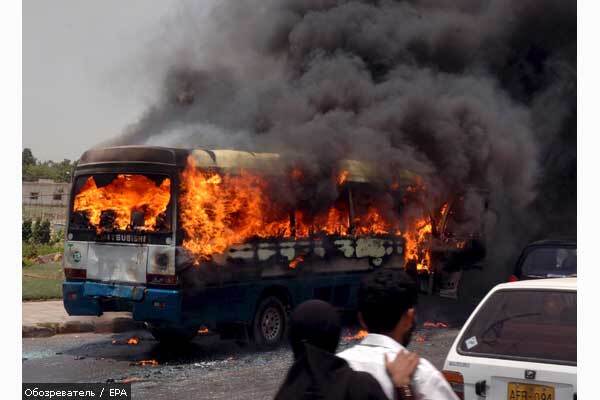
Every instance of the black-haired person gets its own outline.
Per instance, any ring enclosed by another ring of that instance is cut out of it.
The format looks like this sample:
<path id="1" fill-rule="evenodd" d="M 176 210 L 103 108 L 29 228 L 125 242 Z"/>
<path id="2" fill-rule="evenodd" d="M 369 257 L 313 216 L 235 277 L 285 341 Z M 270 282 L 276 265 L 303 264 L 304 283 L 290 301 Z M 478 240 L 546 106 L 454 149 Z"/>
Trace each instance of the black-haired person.
<path id="1" fill-rule="evenodd" d="M 369 333 L 359 344 L 338 354 L 338 356 L 346 360 L 354 370 L 367 372 L 377 379 L 389 399 L 395 399 L 395 387 L 386 369 L 385 358 L 405 351 L 415 328 L 415 308 L 418 296 L 418 289 L 414 280 L 405 271 L 382 268 L 366 276 L 361 283 L 358 294 L 358 317 L 361 324 Z M 457 397 L 441 373 L 430 362 L 421 358 L 411 380 L 411 387 L 416 399 L 433 400 L 457 400 Z"/>
<path id="2" fill-rule="evenodd" d="M 340 340 L 341 327 L 339 315 L 330 304 L 319 300 L 310 300 L 299 305 L 291 315 L 289 337 L 295 360 L 276 396 L 276 400 L 312 399 L 327 400 L 358 400 L 362 399 L 377 400 L 388 400 L 378 382 L 369 373 L 353 371 L 346 361 L 336 356 L 335 352 Z M 418 358 L 413 354 L 400 356 L 387 366 L 398 387 L 407 384 L 418 363 Z"/>

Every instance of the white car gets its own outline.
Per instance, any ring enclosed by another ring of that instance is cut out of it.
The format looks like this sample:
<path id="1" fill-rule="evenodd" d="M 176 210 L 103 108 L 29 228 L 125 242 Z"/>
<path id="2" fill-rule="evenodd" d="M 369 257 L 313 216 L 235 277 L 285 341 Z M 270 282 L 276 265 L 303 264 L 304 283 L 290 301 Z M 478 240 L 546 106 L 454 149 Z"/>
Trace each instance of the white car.
<path id="1" fill-rule="evenodd" d="M 463 327 L 449 351 L 444 364 L 444 374 L 459 397 L 466 400 L 476 399 L 529 400 L 557 400 L 576 399 L 577 385 L 577 298 L 576 278 L 530 280 L 501 284 L 493 288 L 476 308 Z"/>

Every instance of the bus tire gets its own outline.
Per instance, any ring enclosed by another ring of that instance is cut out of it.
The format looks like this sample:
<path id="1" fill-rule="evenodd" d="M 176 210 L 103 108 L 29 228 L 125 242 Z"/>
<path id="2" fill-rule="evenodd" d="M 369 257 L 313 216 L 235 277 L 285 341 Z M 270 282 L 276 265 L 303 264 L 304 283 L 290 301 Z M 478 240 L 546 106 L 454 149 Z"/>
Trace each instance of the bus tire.
<path id="1" fill-rule="evenodd" d="M 155 339 L 162 344 L 169 345 L 179 345 L 187 343 L 194 339 L 197 334 L 197 329 L 187 327 L 167 326 L 156 326 L 148 323 L 148 329 Z"/>
<path id="2" fill-rule="evenodd" d="M 281 300 L 274 296 L 268 296 L 260 301 L 257 307 L 254 318 L 252 327 L 253 339 L 254 343 L 260 347 L 267 348 L 273 348 L 279 345 L 283 340 L 287 331 L 288 319 L 285 307 Z"/>

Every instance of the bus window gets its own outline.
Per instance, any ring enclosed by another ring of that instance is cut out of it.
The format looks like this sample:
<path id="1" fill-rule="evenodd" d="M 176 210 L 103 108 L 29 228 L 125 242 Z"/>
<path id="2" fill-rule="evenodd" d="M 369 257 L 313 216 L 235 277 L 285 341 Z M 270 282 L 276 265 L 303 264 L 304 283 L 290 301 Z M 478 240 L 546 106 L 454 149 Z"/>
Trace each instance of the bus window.
<path id="1" fill-rule="evenodd" d="M 73 202 L 69 230 L 75 232 L 93 232 L 98 234 L 114 232 L 167 233 L 171 231 L 171 181 L 168 177 L 161 175 L 135 174 L 97 174 L 77 177 L 74 186 Z"/>
<path id="2" fill-rule="evenodd" d="M 328 207 L 322 209 L 315 213 L 310 213 L 304 210 L 300 207 L 295 212 L 292 221 L 294 225 L 293 230 L 297 237 L 307 237 L 314 234 L 323 233 L 330 235 L 348 235 L 350 227 L 350 211 L 348 199 L 348 191 L 344 189 L 340 193 L 336 200 Z"/>
<path id="3" fill-rule="evenodd" d="M 355 184 L 351 189 L 351 196 L 353 215 L 352 221 L 354 231 L 358 234 L 388 234 L 393 232 L 397 222 L 397 214 L 394 210 L 394 201 L 392 197 L 389 193 L 379 190 L 371 185 L 365 184 Z"/>

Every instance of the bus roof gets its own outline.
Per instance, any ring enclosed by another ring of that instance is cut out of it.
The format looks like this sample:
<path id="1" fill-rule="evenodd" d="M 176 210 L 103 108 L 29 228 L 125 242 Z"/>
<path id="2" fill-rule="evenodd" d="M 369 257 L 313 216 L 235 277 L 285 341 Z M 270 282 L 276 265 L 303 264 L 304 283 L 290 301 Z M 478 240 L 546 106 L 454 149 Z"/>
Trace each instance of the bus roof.
<path id="1" fill-rule="evenodd" d="M 188 150 L 153 146 L 120 146 L 118 147 L 96 148 L 90 149 L 84 152 L 78 161 L 78 165 L 121 163 L 153 163 L 171 165 L 178 165 L 181 159 L 185 161 Z"/>
<path id="2" fill-rule="evenodd" d="M 227 171 L 243 168 L 277 175 L 282 173 L 281 164 L 281 155 L 277 153 L 263 153 L 226 149 L 186 149 L 151 146 L 120 146 L 114 147 L 90 149 L 81 156 L 78 165 L 125 163 L 144 163 L 161 164 L 175 166 L 186 166 L 188 156 L 192 156 L 198 168 L 214 168 Z M 346 181 L 355 182 L 370 182 L 375 174 L 375 169 L 372 164 L 357 160 L 345 159 L 340 161 L 340 170 L 347 171 Z M 410 180 L 416 179 L 417 175 L 407 170 L 403 170 L 399 172 L 401 179 Z"/>
<path id="3" fill-rule="evenodd" d="M 277 171 L 277 163 L 280 159 L 280 155 L 276 153 L 261 153 L 224 149 L 211 150 L 199 149 L 191 151 L 191 155 L 195 162 L 196 167 L 203 168 L 216 168 L 226 170 L 243 168 L 255 170 Z"/>

